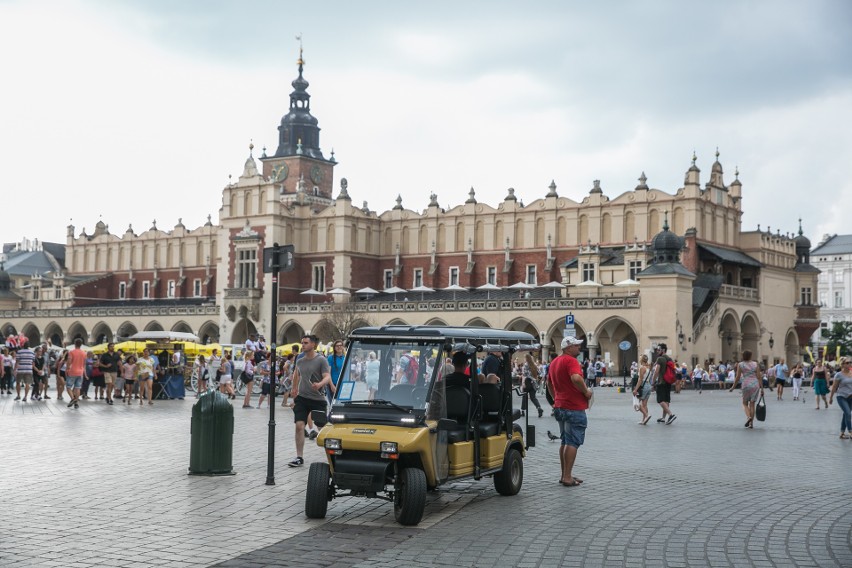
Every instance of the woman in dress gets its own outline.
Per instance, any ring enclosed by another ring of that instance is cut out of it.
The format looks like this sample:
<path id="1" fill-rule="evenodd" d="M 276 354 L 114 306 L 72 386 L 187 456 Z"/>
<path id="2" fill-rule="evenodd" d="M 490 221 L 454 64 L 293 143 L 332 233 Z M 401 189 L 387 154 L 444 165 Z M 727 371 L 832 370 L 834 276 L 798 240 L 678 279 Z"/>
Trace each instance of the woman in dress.
<path id="1" fill-rule="evenodd" d="M 743 350 L 743 361 L 737 364 L 734 381 L 729 391 L 733 391 L 738 382 L 742 381 L 742 402 L 745 413 L 747 417 L 746 428 L 753 428 L 753 424 L 755 413 L 755 407 L 758 399 L 758 395 L 762 395 L 764 391 L 760 369 L 757 362 L 751 360 L 752 354 L 751 350 Z"/>
<path id="2" fill-rule="evenodd" d="M 233 386 L 233 371 L 232 352 L 226 351 L 221 361 L 221 375 L 219 383 L 220 385 L 220 392 L 227 395 L 231 399 L 235 399 L 236 397 Z"/>
<path id="3" fill-rule="evenodd" d="M 849 357 L 842 357 L 840 360 L 841 370 L 835 374 L 830 396 L 829 401 L 829 405 L 837 396 L 837 401 L 842 413 L 840 439 L 846 439 L 852 437 L 852 368 L 850 368 L 852 361 Z"/>
<path id="4" fill-rule="evenodd" d="M 124 395 L 123 402 L 129 405 L 131 404 L 133 395 L 133 390 L 137 377 L 137 360 L 135 356 L 131 354 L 125 360 L 121 368 L 122 377 L 124 380 Z"/>
<path id="5" fill-rule="evenodd" d="M 647 425 L 651 418 L 647 405 L 652 390 L 651 385 L 651 368 L 647 355 L 643 354 L 640 358 L 638 371 L 639 377 L 636 387 L 632 393 L 640 399 L 640 406 L 639 410 L 642 414 L 642 419 L 638 424 Z"/>
<path id="6" fill-rule="evenodd" d="M 380 365 L 375 352 L 371 351 L 368 355 L 365 374 L 366 376 L 366 385 L 368 389 L 368 399 L 372 400 L 375 396 L 378 389 Z"/>
<path id="7" fill-rule="evenodd" d="M 137 376 L 139 383 L 139 389 L 138 393 L 139 399 L 139 404 L 142 405 L 146 397 L 149 405 L 153 405 L 152 398 L 154 371 L 155 365 L 149 350 L 145 348 L 141 356 L 137 361 Z"/>
<path id="8" fill-rule="evenodd" d="M 820 399 L 821 397 L 827 410 L 829 403 L 826 397 L 828 394 L 828 384 L 827 380 L 828 372 L 823 363 L 822 359 L 818 359 L 813 367 L 812 382 L 813 389 L 816 401 L 816 409 L 820 410 Z"/>
<path id="9" fill-rule="evenodd" d="M 192 375 L 196 380 L 197 387 L 196 392 L 196 398 L 198 398 L 202 392 L 207 391 L 208 373 L 206 361 L 204 356 L 199 354 L 193 364 Z"/>
<path id="10" fill-rule="evenodd" d="M 800 362 L 796 364 L 791 372 L 793 399 L 794 401 L 798 400 L 804 375 L 803 364 Z"/>
<path id="11" fill-rule="evenodd" d="M 244 368 L 240 375 L 240 379 L 245 386 L 246 392 L 244 400 L 243 408 L 253 408 L 250 403 L 253 392 L 253 387 L 255 370 L 254 361 L 254 353 L 251 351 L 246 351 L 244 355 Z"/>

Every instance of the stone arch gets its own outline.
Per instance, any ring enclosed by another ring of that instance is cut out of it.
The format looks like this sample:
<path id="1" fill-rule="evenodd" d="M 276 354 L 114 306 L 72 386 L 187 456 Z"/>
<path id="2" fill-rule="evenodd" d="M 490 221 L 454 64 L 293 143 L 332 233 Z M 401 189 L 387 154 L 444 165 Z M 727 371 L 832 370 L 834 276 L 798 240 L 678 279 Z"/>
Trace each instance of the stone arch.
<path id="1" fill-rule="evenodd" d="M 720 318 L 719 330 L 721 347 L 721 361 L 733 361 L 737 359 L 739 353 L 740 323 L 741 319 L 735 310 L 729 309 L 724 312 Z"/>
<path id="2" fill-rule="evenodd" d="M 567 244 L 567 221 L 565 216 L 559 216 L 557 220 L 556 235 L 556 246 L 563 246 Z"/>
<path id="3" fill-rule="evenodd" d="M 383 241 L 383 249 L 380 253 L 385 255 L 392 254 L 393 248 L 392 230 L 390 227 L 386 227 L 384 232 Z"/>
<path id="4" fill-rule="evenodd" d="M 441 318 L 437 317 L 433 317 L 428 320 L 425 324 L 426 325 L 445 326 L 449 325 Z"/>
<path id="5" fill-rule="evenodd" d="M 261 190 L 259 194 L 258 201 L 258 214 L 265 214 L 266 210 L 266 200 L 265 191 Z"/>
<path id="6" fill-rule="evenodd" d="M 635 219 L 635 214 L 631 211 L 627 211 L 624 216 L 624 229 L 623 239 L 625 242 L 629 242 L 635 239 L 638 239 L 638 236 L 636 232 Z"/>
<path id="7" fill-rule="evenodd" d="M 612 217 L 610 213 L 604 213 L 601 219 L 601 235 L 600 242 L 605 243 L 612 243 Z"/>
<path id="8" fill-rule="evenodd" d="M 357 225 L 353 223 L 350 228 L 350 241 L 349 246 L 352 251 L 358 252 L 359 250 L 358 238 L 359 234 L 359 229 Z"/>
<path id="9" fill-rule="evenodd" d="M 429 252 L 428 243 L 428 227 L 424 224 L 419 227 L 418 242 L 418 253 L 425 254 Z"/>
<path id="10" fill-rule="evenodd" d="M 792 365 L 800 360 L 800 349 L 798 336 L 794 328 L 789 328 L 785 336 L 784 349 L 785 358 L 788 366 L 792 367 Z"/>
<path id="11" fill-rule="evenodd" d="M 402 254 L 410 254 L 412 251 L 410 247 L 410 240 L 409 236 L 410 232 L 408 227 L 406 226 L 402 228 L 400 248 Z"/>
<path id="12" fill-rule="evenodd" d="M 45 327 L 44 334 L 44 340 L 47 341 L 56 346 L 63 346 L 64 333 L 58 323 L 52 322 Z"/>
<path id="13" fill-rule="evenodd" d="M 437 252 L 446 252 L 446 226 L 442 223 L 437 226 L 437 234 L 436 238 L 437 242 Z"/>
<path id="14" fill-rule="evenodd" d="M 32 322 L 28 322 L 22 329 L 21 333 L 28 338 L 30 345 L 33 346 L 40 344 L 42 340 L 42 335 L 38 327 Z"/>
<path id="15" fill-rule="evenodd" d="M 101 321 L 96 324 L 92 329 L 91 336 L 92 343 L 96 345 L 113 341 L 113 332 L 109 325 L 105 322 Z"/>
<path id="16" fill-rule="evenodd" d="M 67 341 L 69 344 L 74 342 L 78 338 L 82 340 L 84 344 L 87 344 L 89 339 L 89 335 L 84 325 L 80 322 L 76 321 L 68 328 Z"/>
<path id="17" fill-rule="evenodd" d="M 230 216 L 234 217 L 238 216 L 237 205 L 237 197 L 236 192 L 232 192 L 230 202 Z"/>
<path id="18" fill-rule="evenodd" d="M 329 223 L 326 232 L 327 232 L 326 239 L 326 246 L 327 250 L 335 250 L 336 242 L 336 229 L 334 223 Z"/>
<path id="19" fill-rule="evenodd" d="M 580 215 L 578 222 L 578 229 L 577 240 L 578 244 L 584 244 L 588 242 L 589 238 L 589 226 L 588 217 L 585 215 Z"/>
<path id="20" fill-rule="evenodd" d="M 394 318 L 389 321 L 386 325 L 396 325 L 405 326 L 410 325 L 409 323 L 399 318 Z"/>
<path id="21" fill-rule="evenodd" d="M 364 251 L 370 253 L 374 253 L 377 252 L 373 250 L 373 231 L 372 227 L 368 225 L 365 229 Z M 288 242 L 292 242 L 291 238 Z"/>
<path id="22" fill-rule="evenodd" d="M 343 339 L 343 334 L 339 328 L 330 320 L 326 318 L 322 318 L 311 328 L 311 333 L 317 336 L 321 343 L 328 343 L 338 339 Z"/>
<path id="23" fill-rule="evenodd" d="M 649 212 L 648 219 L 648 223 L 646 239 L 650 239 L 663 229 L 660 220 L 660 214 L 657 209 L 653 209 Z"/>
<path id="24" fill-rule="evenodd" d="M 465 232 L 464 222 L 460 221 L 456 224 L 455 231 L 455 251 L 463 251 L 465 248 L 464 234 Z"/>
<path id="25" fill-rule="evenodd" d="M 536 338 L 540 337 L 538 328 L 528 319 L 524 317 L 518 317 L 508 322 L 504 329 L 511 331 L 518 331 L 530 333 L 532 335 Z"/>
<path id="26" fill-rule="evenodd" d="M 566 327 L 564 316 L 554 321 L 547 327 L 542 345 L 550 349 L 551 355 L 551 359 L 561 354 L 561 342 L 564 335 L 564 331 Z M 585 328 L 582 324 L 575 320 L 575 336 L 581 338 L 586 338 L 586 333 Z"/>
<path id="27" fill-rule="evenodd" d="M 484 319 L 478 317 L 474 317 L 464 324 L 464 327 L 485 327 L 489 328 L 493 327 Z"/>
<path id="28" fill-rule="evenodd" d="M 672 228 L 673 232 L 677 235 L 684 235 L 684 211 L 682 207 L 675 207 L 672 213 Z"/>
<path id="29" fill-rule="evenodd" d="M 248 216 L 252 214 L 251 201 L 251 191 L 245 191 L 243 197 L 243 215 Z"/>
<path id="30" fill-rule="evenodd" d="M 316 223 L 312 223 L 310 227 L 310 244 L 309 246 L 310 252 L 317 252 L 318 240 L 318 227 Z"/>
<path id="31" fill-rule="evenodd" d="M 139 332 L 136 325 L 128 321 L 124 321 L 117 329 L 116 334 L 116 338 L 125 339 Z"/>
<path id="32" fill-rule="evenodd" d="M 753 311 L 750 310 L 743 314 L 740 324 L 741 336 L 741 347 L 742 351 L 749 350 L 753 353 L 753 360 L 759 360 L 759 344 L 761 337 L 759 318 Z"/>
<path id="33" fill-rule="evenodd" d="M 519 219 L 515 222 L 514 233 L 514 240 L 512 246 L 516 251 L 524 247 L 524 228 L 525 224 L 523 219 Z"/>
<path id="34" fill-rule="evenodd" d="M 2 331 L 3 339 L 9 335 L 17 335 L 18 333 L 16 327 L 12 323 L 8 322 L 2 326 Z"/>
<path id="35" fill-rule="evenodd" d="M 219 342 L 219 335 L 220 333 L 219 326 L 215 323 L 211 321 L 206 321 L 199 329 L 198 335 L 199 339 L 202 344 L 215 343 Z"/>
<path id="36" fill-rule="evenodd" d="M 609 353 L 616 374 L 626 373 L 631 363 L 638 360 L 639 351 L 638 344 L 638 336 L 632 324 L 621 316 L 612 316 L 601 322 L 597 327 L 592 339 L 597 346 L 596 353 L 602 355 Z M 622 341 L 628 341 L 632 346 L 627 350 L 623 351 L 618 347 Z"/>
<path id="37" fill-rule="evenodd" d="M 145 326 L 144 331 L 164 331 L 164 328 L 158 321 L 154 320 L 152 321 L 151 321 Z"/>
<path id="38" fill-rule="evenodd" d="M 283 345 L 293 343 L 297 343 L 305 333 L 304 328 L 299 323 L 294 320 L 288 320 L 279 328 L 278 335 L 278 344 Z"/>
<path id="39" fill-rule="evenodd" d="M 190 333 L 194 333 L 190 325 L 182 320 L 177 322 L 171 327 L 171 331 L 176 332 Z"/>
<path id="40" fill-rule="evenodd" d="M 243 344 L 252 333 L 257 333 L 257 329 L 250 319 L 244 317 L 235 323 L 231 336 L 231 344 Z"/>
<path id="41" fill-rule="evenodd" d="M 475 226 L 473 247 L 475 251 L 483 250 L 484 246 L 484 222 L 480 220 L 476 222 Z"/>
<path id="42" fill-rule="evenodd" d="M 494 226 L 494 249 L 502 249 L 504 245 L 505 238 L 504 237 L 504 226 L 502 220 L 497 220 Z"/>

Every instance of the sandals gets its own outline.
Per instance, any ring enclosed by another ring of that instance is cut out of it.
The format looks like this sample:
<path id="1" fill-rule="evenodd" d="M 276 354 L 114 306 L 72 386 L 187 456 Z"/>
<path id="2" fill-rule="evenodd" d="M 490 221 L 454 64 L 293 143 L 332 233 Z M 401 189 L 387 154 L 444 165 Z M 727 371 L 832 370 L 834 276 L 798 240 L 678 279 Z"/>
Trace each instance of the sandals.
<path id="1" fill-rule="evenodd" d="M 849 437 L 846 432 L 841 432 L 840 436 L 838 437 L 841 439 L 845 439 L 849 438 Z"/>
<path id="2" fill-rule="evenodd" d="M 560 479 L 559 484 L 565 487 L 575 487 L 580 485 L 584 482 L 581 482 L 583 481 L 576 478 L 574 478 L 571 483 L 566 483 L 561 480 Z"/>
<path id="3" fill-rule="evenodd" d="M 647 424 L 650 420 L 653 417 L 649 414 L 641 423 L 643 425 L 647 425 Z"/>

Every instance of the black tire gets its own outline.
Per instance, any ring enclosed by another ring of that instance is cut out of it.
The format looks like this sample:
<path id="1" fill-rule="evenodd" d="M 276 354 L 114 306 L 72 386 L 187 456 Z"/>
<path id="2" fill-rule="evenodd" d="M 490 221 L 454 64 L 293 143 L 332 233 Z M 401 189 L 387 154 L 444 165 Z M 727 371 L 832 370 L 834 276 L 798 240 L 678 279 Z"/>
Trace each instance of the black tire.
<path id="1" fill-rule="evenodd" d="M 421 521 L 425 507 L 427 486 L 425 473 L 421 469 L 415 468 L 405 468 L 400 475 L 400 483 L 395 490 L 394 503 L 394 514 L 396 521 L 403 525 L 408 526 L 416 525 Z"/>
<path id="2" fill-rule="evenodd" d="M 305 502 L 305 513 L 308 518 L 319 519 L 325 518 L 330 497 L 330 469 L 327 463 L 321 462 L 315 462 L 310 465 L 307 484 Z"/>
<path id="3" fill-rule="evenodd" d="M 512 448 L 508 452 L 505 457 L 502 469 L 499 473 L 494 473 L 494 486 L 498 493 L 505 496 L 511 496 L 515 495 L 520 491 L 523 481 L 523 460 L 520 453 L 517 449 Z"/>

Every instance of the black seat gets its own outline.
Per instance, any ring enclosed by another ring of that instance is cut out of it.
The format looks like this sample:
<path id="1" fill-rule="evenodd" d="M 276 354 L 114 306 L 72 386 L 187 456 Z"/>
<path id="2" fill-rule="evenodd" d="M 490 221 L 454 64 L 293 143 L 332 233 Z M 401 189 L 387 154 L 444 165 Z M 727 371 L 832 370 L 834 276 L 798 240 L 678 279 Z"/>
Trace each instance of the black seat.
<path id="1" fill-rule="evenodd" d="M 470 393 L 467 388 L 456 385 L 448 385 L 445 392 L 446 400 L 446 414 L 447 418 L 454 420 L 459 424 L 454 430 L 448 430 L 448 443 L 453 443 L 468 440 L 468 428 L 470 400 Z"/>
<path id="2" fill-rule="evenodd" d="M 487 437 L 499 434 L 501 425 L 501 418 L 500 414 L 502 403 L 502 391 L 500 385 L 490 384 L 479 385 L 479 393 L 482 403 L 482 416 L 480 421 L 479 430 L 480 436 Z"/>

